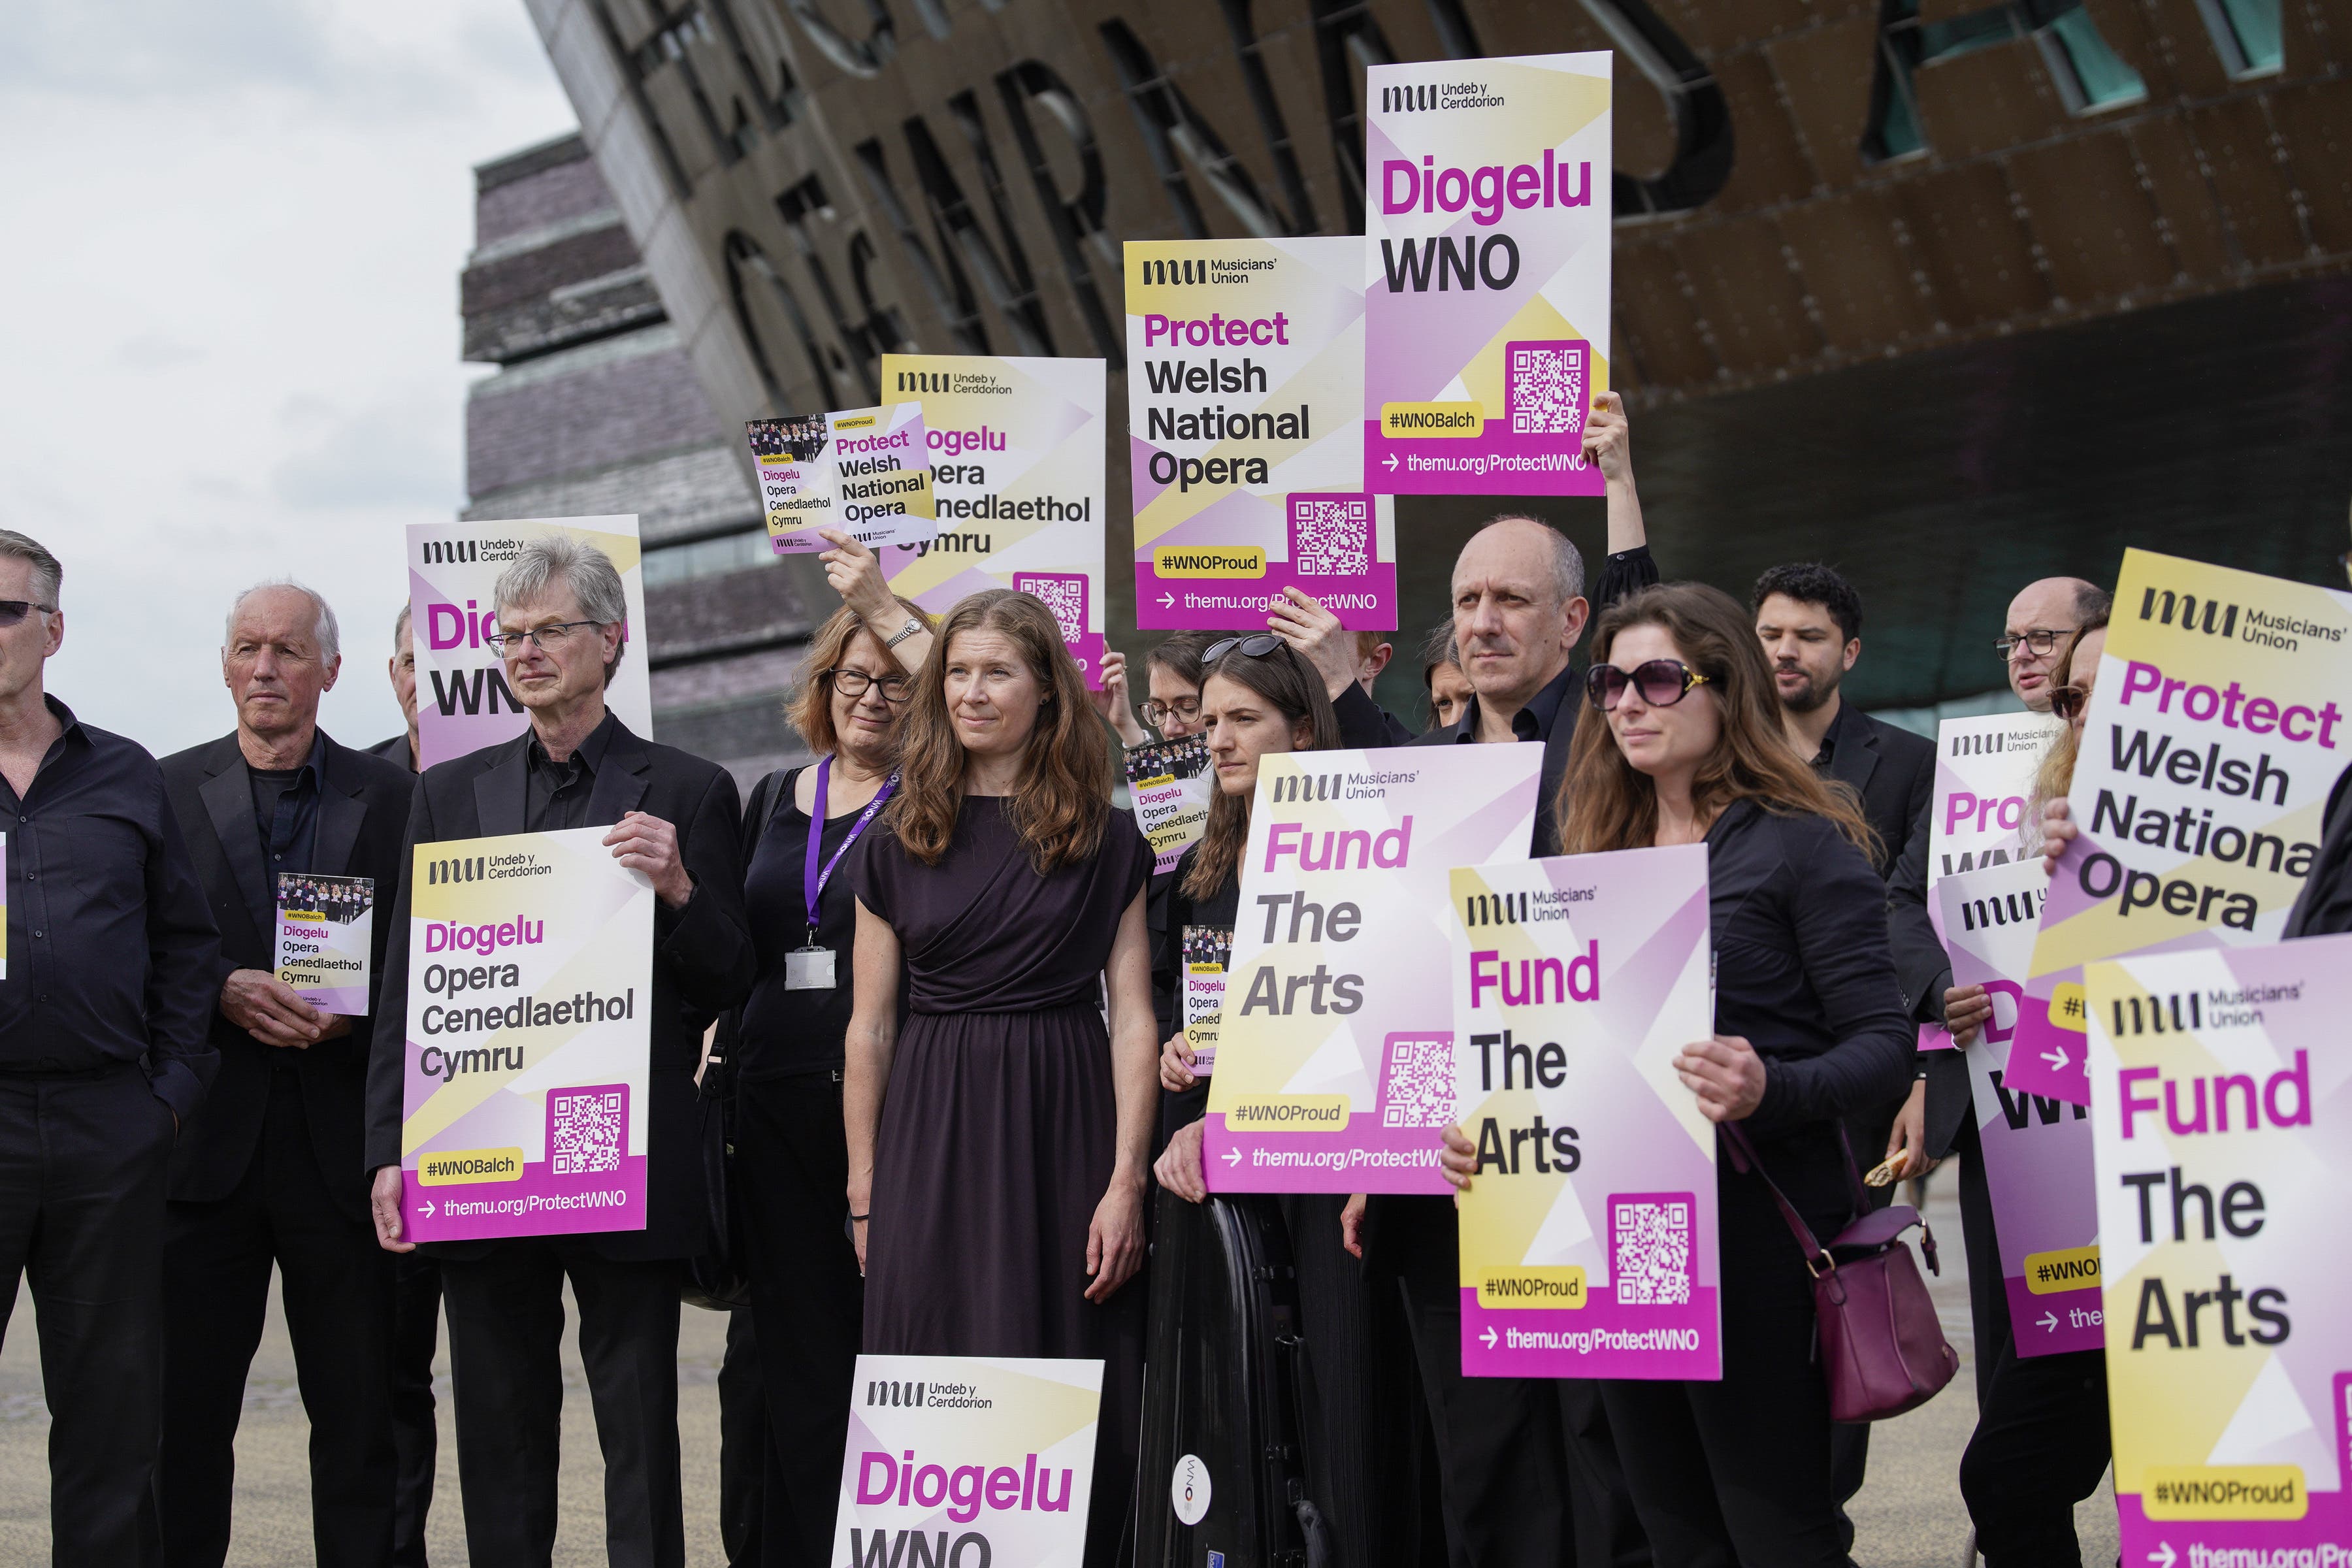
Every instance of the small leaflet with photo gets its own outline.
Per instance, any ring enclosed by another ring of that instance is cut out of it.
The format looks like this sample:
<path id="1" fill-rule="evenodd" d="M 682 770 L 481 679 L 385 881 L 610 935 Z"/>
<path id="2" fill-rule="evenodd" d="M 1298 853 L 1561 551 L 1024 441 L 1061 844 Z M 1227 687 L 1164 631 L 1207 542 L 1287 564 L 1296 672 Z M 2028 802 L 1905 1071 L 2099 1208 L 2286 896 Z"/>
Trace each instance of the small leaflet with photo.
<path id="1" fill-rule="evenodd" d="M 282 872 L 278 879 L 276 976 L 314 1007 L 327 1014 L 357 1016 L 368 1013 L 374 907 L 373 879 Z"/>
<path id="2" fill-rule="evenodd" d="M 1181 979 L 1181 1016 L 1187 1045 L 1194 1052 L 1193 1073 L 1201 1079 L 1213 1075 L 1234 935 L 1232 927 L 1187 925 L 1182 935 L 1183 971 Z"/>
<path id="3" fill-rule="evenodd" d="M 1204 833 L 1214 784 L 1204 738 L 1197 735 L 1137 745 L 1125 752 L 1124 765 L 1137 822 L 1154 851 L 1154 875 L 1165 874 Z"/>
<path id="4" fill-rule="evenodd" d="M 920 404 L 907 402 L 868 408 L 746 422 L 746 436 L 754 458 L 772 548 L 778 554 L 822 552 L 834 547 L 817 530 L 845 531 L 870 549 L 927 543 L 938 531 L 931 468 Z"/>

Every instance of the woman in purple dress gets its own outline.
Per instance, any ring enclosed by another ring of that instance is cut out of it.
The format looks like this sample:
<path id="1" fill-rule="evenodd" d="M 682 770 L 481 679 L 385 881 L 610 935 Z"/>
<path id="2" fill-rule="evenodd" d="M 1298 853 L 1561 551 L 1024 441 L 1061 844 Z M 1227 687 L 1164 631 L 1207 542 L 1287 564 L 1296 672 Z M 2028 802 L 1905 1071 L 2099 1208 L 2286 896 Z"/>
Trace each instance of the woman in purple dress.
<path id="1" fill-rule="evenodd" d="M 854 1008 L 846 1040 L 845 1101 L 850 1216 L 866 1278 L 865 1349 L 869 1352 L 1101 1359 L 1106 1364 L 1086 1562 L 1112 1562 L 1134 1473 L 1145 1292 L 1129 1285 L 1146 1255 L 1143 1198 L 1156 1095 L 1156 1043 L 1143 891 L 1153 857 L 1129 816 L 1110 807 L 1111 773 L 1099 722 L 1051 613 L 1034 596 L 998 589 L 962 600 L 941 625 L 902 722 L 901 786 L 880 826 L 853 851 L 852 882 L 858 900 Z M 1108 1030 L 1098 1000 L 1098 981 L 1108 983 Z"/>

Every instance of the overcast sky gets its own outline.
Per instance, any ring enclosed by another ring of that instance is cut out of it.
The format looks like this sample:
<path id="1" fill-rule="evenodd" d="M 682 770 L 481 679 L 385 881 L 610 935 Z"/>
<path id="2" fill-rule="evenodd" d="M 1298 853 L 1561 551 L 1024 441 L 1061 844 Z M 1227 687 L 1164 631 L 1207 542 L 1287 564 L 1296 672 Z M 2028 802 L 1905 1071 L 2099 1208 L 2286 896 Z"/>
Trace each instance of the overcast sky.
<path id="1" fill-rule="evenodd" d="M 457 278 L 472 241 L 473 165 L 572 129 L 575 121 L 519 0 L 404 0 L 391 5 L 264 0 L 201 6 L 180 0 L 78 0 L 14 8 L 0 59 L 0 208 L 9 232 L 0 321 L 0 524 L 33 534 L 65 561 L 66 639 L 47 682 L 82 717 L 166 753 L 226 731 L 234 721 L 216 658 L 226 603 L 250 582 L 291 573 L 329 596 L 344 626 L 344 669 L 321 714 L 338 740 L 372 744 L 401 725 L 383 672 L 391 624 L 403 597 L 402 525 L 449 518 L 464 500 L 464 388 L 487 367 L 460 365 Z"/>

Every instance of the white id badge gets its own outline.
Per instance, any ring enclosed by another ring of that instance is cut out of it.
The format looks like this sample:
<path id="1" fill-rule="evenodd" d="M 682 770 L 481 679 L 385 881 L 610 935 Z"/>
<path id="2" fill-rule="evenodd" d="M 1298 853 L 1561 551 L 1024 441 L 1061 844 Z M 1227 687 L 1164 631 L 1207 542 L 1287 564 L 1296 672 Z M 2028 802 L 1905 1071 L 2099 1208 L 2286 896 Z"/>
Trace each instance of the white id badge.
<path id="1" fill-rule="evenodd" d="M 835 987 L 835 955 L 833 950 L 813 947 L 789 951 L 786 956 L 786 990 L 829 989 Z"/>

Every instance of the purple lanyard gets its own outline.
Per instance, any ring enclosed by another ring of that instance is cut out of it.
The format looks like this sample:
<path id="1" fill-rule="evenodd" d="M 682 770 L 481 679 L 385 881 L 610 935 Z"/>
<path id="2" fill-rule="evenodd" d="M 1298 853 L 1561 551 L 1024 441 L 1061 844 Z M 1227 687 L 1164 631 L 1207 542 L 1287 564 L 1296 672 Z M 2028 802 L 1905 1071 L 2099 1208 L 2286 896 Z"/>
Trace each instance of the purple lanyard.
<path id="1" fill-rule="evenodd" d="M 892 773 L 853 826 L 841 846 L 820 870 L 821 839 L 826 817 L 832 756 L 827 755 L 818 764 L 814 788 L 814 807 L 808 837 L 804 866 L 804 891 L 810 947 L 814 945 L 814 933 L 819 924 L 819 902 L 823 889 L 845 854 L 890 798 L 898 782 L 898 773 Z"/>

